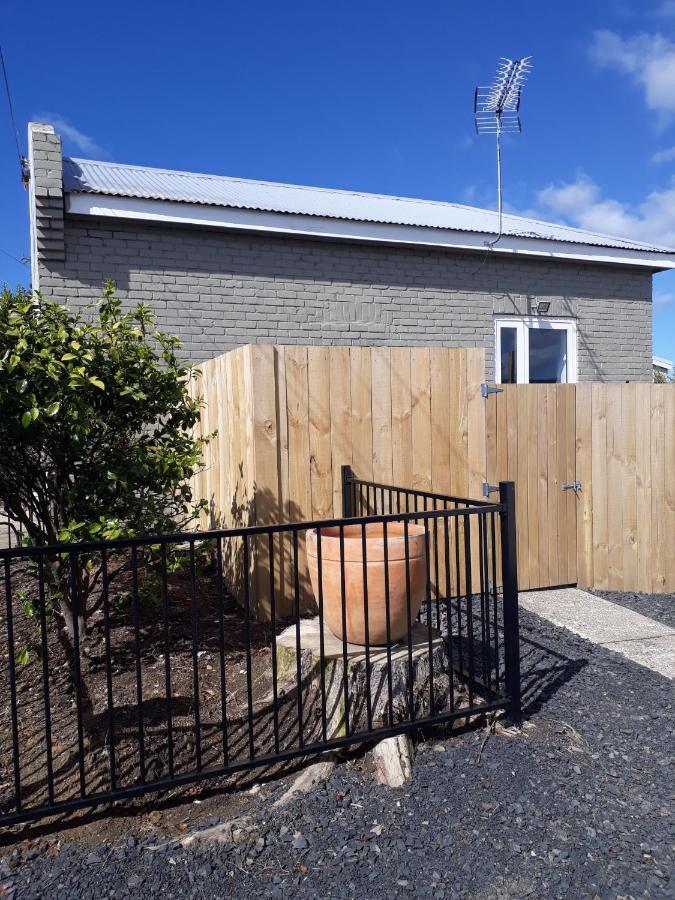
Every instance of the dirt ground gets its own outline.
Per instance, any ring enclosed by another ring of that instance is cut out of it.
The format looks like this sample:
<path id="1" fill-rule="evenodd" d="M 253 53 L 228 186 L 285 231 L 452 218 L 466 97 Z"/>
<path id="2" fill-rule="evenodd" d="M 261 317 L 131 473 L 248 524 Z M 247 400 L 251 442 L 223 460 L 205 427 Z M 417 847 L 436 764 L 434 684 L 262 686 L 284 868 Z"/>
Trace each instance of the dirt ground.
<path id="1" fill-rule="evenodd" d="M 168 620 L 171 704 L 167 705 L 164 614 L 159 587 L 144 585 L 138 607 L 138 642 L 141 660 L 137 671 L 133 605 L 128 596 L 129 578 L 122 577 L 111 594 L 110 629 L 110 668 L 113 714 L 109 716 L 103 612 L 94 614 L 80 657 L 82 681 L 92 712 L 87 716 L 84 698 L 83 772 L 86 795 L 110 789 L 112 758 L 116 786 L 121 789 L 141 783 L 140 740 L 141 726 L 147 783 L 170 775 L 168 717 L 170 713 L 174 774 L 190 772 L 197 768 L 196 695 L 199 699 L 201 767 L 208 770 L 224 764 L 246 759 L 249 754 L 247 673 L 250 668 L 255 756 L 274 750 L 272 704 L 271 627 L 250 622 L 251 654 L 247 661 L 247 623 L 241 609 L 230 596 L 223 596 L 225 710 L 221 703 L 221 633 L 219 592 L 215 573 L 207 568 L 196 581 L 196 667 L 193 659 L 191 582 L 187 574 L 177 572 L 168 578 Z M 58 637 L 55 620 L 47 623 L 48 708 L 43 686 L 39 623 L 23 610 L 24 599 L 36 591 L 26 570 L 12 573 L 16 695 L 22 805 L 26 808 L 48 803 L 48 744 L 51 748 L 55 801 L 78 797 L 81 791 L 76 699 L 72 662 Z M 200 798 L 201 816 L 212 801 L 209 795 L 235 784 L 240 790 L 266 776 L 260 770 L 252 776 L 246 772 L 208 785 L 206 791 L 198 784 L 166 792 L 157 803 L 157 795 L 130 801 L 112 815 L 147 818 L 151 828 L 165 821 L 168 828 L 175 827 L 189 815 L 184 806 Z M 8 644 L 5 614 L 0 621 L 3 644 L 0 677 L 0 812 L 11 812 L 15 807 Z M 281 741 L 297 741 L 297 715 L 281 699 L 278 708 Z M 80 838 L 88 840 L 110 826 L 94 821 L 85 827 Z M 142 698 L 140 718 L 137 704 L 139 682 Z M 310 735 L 314 723 L 308 720 L 303 725 Z M 52 741 L 47 740 L 47 707 Z M 277 631 L 289 623 L 280 620 Z M 222 795 L 215 801 L 222 808 Z"/>

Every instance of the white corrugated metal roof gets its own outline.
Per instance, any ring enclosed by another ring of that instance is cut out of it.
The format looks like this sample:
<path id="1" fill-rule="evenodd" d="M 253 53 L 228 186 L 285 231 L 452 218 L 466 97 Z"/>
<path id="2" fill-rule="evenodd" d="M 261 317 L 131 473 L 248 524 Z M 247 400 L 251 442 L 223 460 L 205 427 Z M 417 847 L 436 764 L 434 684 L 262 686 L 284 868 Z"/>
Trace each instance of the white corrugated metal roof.
<path id="1" fill-rule="evenodd" d="M 405 225 L 495 235 L 498 227 L 497 212 L 490 210 L 444 202 L 260 181 L 64 157 L 63 166 L 64 190 L 70 194 L 84 193 L 195 204 L 397 225 Z M 649 252 L 673 254 L 672 250 L 561 225 L 505 214 L 503 218 L 503 231 L 505 235 Z"/>

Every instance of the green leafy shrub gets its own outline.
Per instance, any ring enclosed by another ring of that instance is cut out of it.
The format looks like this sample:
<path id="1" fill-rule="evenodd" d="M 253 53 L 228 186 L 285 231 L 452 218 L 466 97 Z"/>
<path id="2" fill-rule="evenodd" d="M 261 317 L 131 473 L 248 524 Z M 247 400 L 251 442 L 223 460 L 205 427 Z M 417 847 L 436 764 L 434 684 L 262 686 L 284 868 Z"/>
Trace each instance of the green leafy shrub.
<path id="1" fill-rule="evenodd" d="M 149 308 L 142 304 L 124 313 L 112 283 L 106 284 L 101 301 L 82 315 L 61 304 L 27 292 L 5 290 L 0 297 L 0 501 L 32 545 L 47 545 L 179 531 L 191 526 L 203 504 L 194 502 L 189 479 L 201 466 L 202 446 L 208 438 L 195 438 L 193 430 L 199 418 L 201 399 L 190 396 L 189 385 L 198 373 L 179 356 L 180 341 L 156 329 Z M 78 618 L 84 630 L 88 616 L 98 604 L 87 605 L 101 579 L 101 554 L 80 554 L 77 569 Z M 70 634 L 73 629 L 68 558 L 48 558 L 51 601 Z"/>

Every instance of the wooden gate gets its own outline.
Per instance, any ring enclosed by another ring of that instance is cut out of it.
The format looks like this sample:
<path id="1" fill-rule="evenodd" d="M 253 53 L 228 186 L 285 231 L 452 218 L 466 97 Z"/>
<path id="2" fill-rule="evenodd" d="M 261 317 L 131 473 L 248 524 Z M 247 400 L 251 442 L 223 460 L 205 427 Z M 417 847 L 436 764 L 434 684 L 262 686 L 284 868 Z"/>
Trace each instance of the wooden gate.
<path id="1" fill-rule="evenodd" d="M 507 385 L 488 397 L 486 437 L 488 483 L 495 485 L 504 478 L 516 482 L 519 582 L 522 590 L 577 583 L 581 587 L 620 591 L 667 592 L 675 590 L 675 387 L 670 385 L 581 383 L 576 385 Z M 562 486 L 579 482 L 579 492 Z"/>
<path id="2" fill-rule="evenodd" d="M 582 484 L 578 514 L 579 586 L 610 590 L 652 592 L 675 592 L 675 386 L 631 383 L 616 384 L 580 384 L 576 386 L 577 406 L 577 476 Z"/>
<path id="3" fill-rule="evenodd" d="M 519 584 L 521 589 L 540 588 L 577 583 L 577 509 L 579 501 L 573 489 L 562 489 L 576 480 L 575 445 L 575 385 L 503 385 L 499 393 L 490 394 L 487 400 L 487 471 L 489 484 L 496 485 L 501 480 L 513 480 L 516 484 Z"/>

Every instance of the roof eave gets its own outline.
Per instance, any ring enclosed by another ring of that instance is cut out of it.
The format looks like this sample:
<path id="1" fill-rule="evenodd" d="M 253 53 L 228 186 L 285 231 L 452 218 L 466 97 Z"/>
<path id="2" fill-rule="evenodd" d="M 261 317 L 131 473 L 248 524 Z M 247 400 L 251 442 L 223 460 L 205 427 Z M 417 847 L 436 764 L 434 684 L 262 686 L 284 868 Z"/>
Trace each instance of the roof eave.
<path id="1" fill-rule="evenodd" d="M 269 233 L 284 236 L 308 237 L 374 243 L 431 247 L 464 251 L 486 251 L 488 241 L 494 240 L 495 235 L 449 229 L 362 221 L 199 204 L 88 193 L 67 193 L 67 212 L 71 215 L 79 215 L 241 231 Z M 490 252 L 502 255 L 521 255 L 643 267 L 656 272 L 675 268 L 675 254 L 601 246 L 536 237 L 504 235 Z"/>

